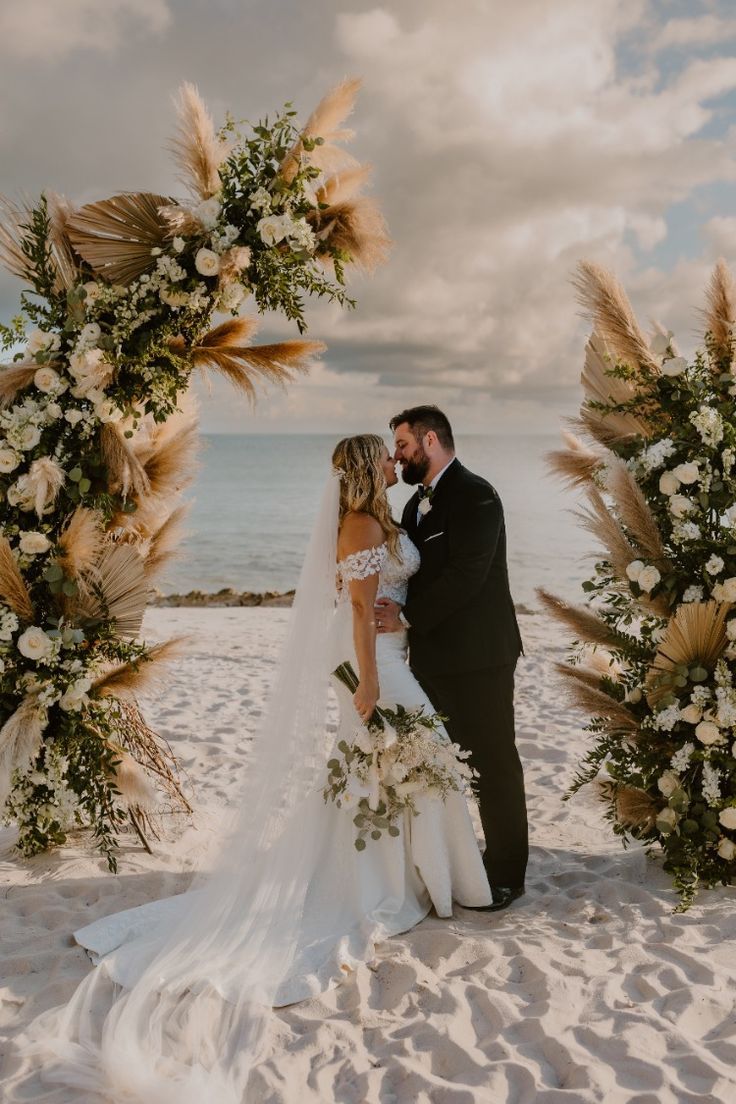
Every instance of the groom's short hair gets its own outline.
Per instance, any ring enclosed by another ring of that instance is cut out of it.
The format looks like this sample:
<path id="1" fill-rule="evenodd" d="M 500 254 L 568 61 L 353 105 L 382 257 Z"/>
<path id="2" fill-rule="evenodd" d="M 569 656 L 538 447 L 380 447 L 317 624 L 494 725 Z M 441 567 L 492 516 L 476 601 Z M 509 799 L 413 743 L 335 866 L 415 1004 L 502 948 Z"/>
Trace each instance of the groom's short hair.
<path id="1" fill-rule="evenodd" d="M 430 430 L 435 432 L 439 441 L 443 448 L 454 451 L 455 446 L 451 427 L 447 416 L 437 407 L 433 405 L 422 405 L 406 409 L 393 417 L 392 417 L 389 424 L 391 429 L 395 431 L 399 425 L 406 423 L 418 440 Z"/>

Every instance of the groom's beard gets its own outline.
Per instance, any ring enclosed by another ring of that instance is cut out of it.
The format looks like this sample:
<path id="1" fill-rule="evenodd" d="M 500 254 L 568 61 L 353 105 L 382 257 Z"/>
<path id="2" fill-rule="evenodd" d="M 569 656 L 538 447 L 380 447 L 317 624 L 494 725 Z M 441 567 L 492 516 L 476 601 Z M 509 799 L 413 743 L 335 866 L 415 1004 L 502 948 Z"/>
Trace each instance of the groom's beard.
<path id="1" fill-rule="evenodd" d="M 409 485 L 417 485 L 425 478 L 430 466 L 430 459 L 424 451 L 422 447 L 418 446 L 417 452 L 402 465 L 402 480 Z"/>

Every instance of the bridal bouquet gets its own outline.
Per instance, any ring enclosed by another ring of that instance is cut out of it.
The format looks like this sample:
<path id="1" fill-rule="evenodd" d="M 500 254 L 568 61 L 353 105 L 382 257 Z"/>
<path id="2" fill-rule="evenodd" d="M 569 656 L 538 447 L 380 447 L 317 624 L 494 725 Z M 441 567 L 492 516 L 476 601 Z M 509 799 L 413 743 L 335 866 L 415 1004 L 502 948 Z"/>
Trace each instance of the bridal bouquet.
<path id="1" fill-rule="evenodd" d="M 464 761 L 471 755 L 449 741 L 441 729 L 443 719 L 440 714 L 425 715 L 423 708 L 408 710 L 399 704 L 396 709 L 377 708 L 368 723 L 357 730 L 351 744 L 342 739 L 336 747 L 341 754 L 328 760 L 328 780 L 323 792 L 325 801 L 332 800 L 338 807 L 355 808 L 354 824 L 358 829 L 354 847 L 360 851 L 365 850 L 367 837 L 377 841 L 385 830 L 392 836 L 400 835 L 398 823 L 406 809 L 418 816 L 415 801 L 418 795 L 431 794 L 444 798 L 451 791 L 468 792 L 477 772 Z M 355 692 L 359 681 L 351 664 L 345 661 L 333 673 L 351 692 Z"/>
<path id="2" fill-rule="evenodd" d="M 348 264 L 369 268 L 383 258 L 387 244 L 385 225 L 374 201 L 360 194 L 368 171 L 337 145 L 352 133 L 339 127 L 352 108 L 358 82 L 346 81 L 327 96 L 300 130 L 291 108 L 242 132 L 231 118 L 217 131 L 194 86 L 182 86 L 173 152 L 189 196 L 178 198 L 146 192 L 125 193 L 77 208 L 53 193 L 20 207 L 0 198 L 0 262 L 25 283 L 19 316 L 0 328 L 0 348 L 14 352 L 12 363 L 0 367 L 0 816 L 17 821 L 21 851 L 30 855 L 63 841 L 70 826 L 89 825 L 113 869 L 117 830 L 130 821 L 141 838 L 161 791 L 188 810 L 169 746 L 143 722 L 134 697 L 176 653 L 175 642 L 148 647 L 137 639 L 152 584 L 177 550 L 185 508 L 178 497 L 191 480 L 197 448 L 197 420 L 186 394 L 194 372 L 212 368 L 252 398 L 255 377 L 287 381 L 324 347 L 305 340 L 253 345 L 254 318 L 235 317 L 244 302 L 279 313 L 305 330 L 304 297 L 312 294 L 351 306 L 343 285 Z M 216 311 L 232 316 L 213 326 Z"/>
<path id="3" fill-rule="evenodd" d="M 623 290 L 611 275 L 591 264 L 581 266 L 578 289 L 594 320 L 582 380 L 586 395 L 576 428 L 581 436 L 567 435 L 567 448 L 551 456 L 554 469 L 587 494 L 589 509 L 580 517 L 605 550 L 592 578 L 583 584 L 590 606 L 574 607 L 543 591 L 539 594 L 548 609 L 577 635 L 571 663 L 558 665 L 577 704 L 594 716 L 588 728 L 594 742 L 571 790 L 597 779 L 616 834 L 660 844 L 684 908 L 700 888 L 736 880 L 736 367 L 735 358 L 736 286 L 724 263 L 719 261 L 708 289 L 704 346 L 690 363 L 680 354 L 671 332 L 659 327 L 649 341 L 643 336 Z"/>

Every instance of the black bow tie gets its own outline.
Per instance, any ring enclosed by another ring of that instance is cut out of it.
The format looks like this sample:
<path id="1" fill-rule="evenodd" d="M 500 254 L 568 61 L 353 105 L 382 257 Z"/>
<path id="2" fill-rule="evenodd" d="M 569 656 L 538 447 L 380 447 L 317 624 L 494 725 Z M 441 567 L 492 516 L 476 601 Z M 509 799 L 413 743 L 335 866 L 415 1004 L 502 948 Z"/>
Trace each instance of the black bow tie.
<path id="1" fill-rule="evenodd" d="M 417 489 L 417 492 L 420 500 L 426 497 L 431 497 L 433 491 L 433 487 L 425 487 L 424 485 L 420 484 Z"/>

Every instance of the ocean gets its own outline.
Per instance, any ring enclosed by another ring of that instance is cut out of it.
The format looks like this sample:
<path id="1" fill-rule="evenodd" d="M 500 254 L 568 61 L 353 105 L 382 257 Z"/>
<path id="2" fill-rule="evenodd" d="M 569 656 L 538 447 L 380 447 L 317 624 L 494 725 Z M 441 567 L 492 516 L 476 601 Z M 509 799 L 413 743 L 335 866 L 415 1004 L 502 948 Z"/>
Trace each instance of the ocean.
<path id="1" fill-rule="evenodd" d="M 255 591 L 285 591 L 294 587 L 337 435 L 253 435 L 204 435 L 200 472 L 186 495 L 193 503 L 182 553 L 159 584 L 164 594 L 193 590 L 216 591 L 224 587 Z M 467 436 L 456 439 L 458 457 L 467 467 L 488 479 L 500 493 L 506 517 L 510 581 L 515 602 L 535 606 L 535 587 L 542 585 L 571 600 L 581 600 L 580 582 L 588 576 L 593 557 L 590 539 L 570 515 L 577 502 L 546 470 L 544 453 L 560 446 L 559 434 L 526 436 Z M 412 490 L 401 482 L 389 494 L 397 517 Z"/>

